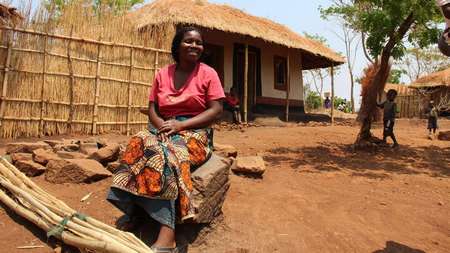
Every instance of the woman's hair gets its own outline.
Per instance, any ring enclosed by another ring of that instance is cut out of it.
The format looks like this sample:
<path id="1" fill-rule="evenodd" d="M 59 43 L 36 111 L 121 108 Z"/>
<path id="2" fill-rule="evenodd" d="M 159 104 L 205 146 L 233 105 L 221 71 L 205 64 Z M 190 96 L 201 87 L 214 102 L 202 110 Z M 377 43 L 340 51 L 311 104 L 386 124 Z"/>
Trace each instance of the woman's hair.
<path id="1" fill-rule="evenodd" d="M 171 51 L 172 57 L 175 62 L 179 63 L 179 48 L 182 41 L 184 37 L 185 33 L 189 32 L 194 31 L 198 32 L 203 39 L 203 36 L 200 30 L 200 29 L 197 28 L 192 26 L 185 26 L 187 27 L 182 27 L 179 29 L 177 29 L 177 31 L 172 41 Z"/>

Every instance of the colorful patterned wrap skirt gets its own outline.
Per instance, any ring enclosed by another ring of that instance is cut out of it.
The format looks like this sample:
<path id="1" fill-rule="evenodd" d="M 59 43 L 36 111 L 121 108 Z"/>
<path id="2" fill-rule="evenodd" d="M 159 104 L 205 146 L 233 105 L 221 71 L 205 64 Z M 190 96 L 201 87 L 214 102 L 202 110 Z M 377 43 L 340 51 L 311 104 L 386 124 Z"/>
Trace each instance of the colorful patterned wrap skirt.
<path id="1" fill-rule="evenodd" d="M 191 201 L 191 195 L 193 188 L 191 177 L 191 171 L 206 162 L 212 154 L 212 129 L 208 128 L 182 131 L 175 135 L 170 136 L 169 141 L 163 142 L 158 140 L 156 129 L 152 128 L 140 132 L 131 138 L 121 158 L 121 164 L 114 173 L 113 182 L 107 198 L 113 204 L 131 217 L 137 205 L 149 215 L 160 223 L 174 228 L 176 219 L 182 222 L 193 217 L 194 213 Z M 186 118 L 176 118 L 181 121 Z"/>

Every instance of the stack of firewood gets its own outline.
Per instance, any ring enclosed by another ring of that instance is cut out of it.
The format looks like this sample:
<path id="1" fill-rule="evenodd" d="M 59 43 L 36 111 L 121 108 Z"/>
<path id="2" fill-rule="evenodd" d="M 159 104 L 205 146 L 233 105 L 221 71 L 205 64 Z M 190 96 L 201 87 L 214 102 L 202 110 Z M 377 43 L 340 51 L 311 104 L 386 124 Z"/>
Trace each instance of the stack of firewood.
<path id="1" fill-rule="evenodd" d="M 150 248 L 131 233 L 123 232 L 105 224 L 91 217 L 78 213 L 63 202 L 41 189 L 26 176 L 4 158 L 0 158 L 0 201 L 19 215 L 25 218 L 47 232 L 48 237 L 52 236 L 62 241 L 67 244 L 77 247 L 83 252 L 87 251 L 102 252 L 133 253 L 153 253 Z"/>

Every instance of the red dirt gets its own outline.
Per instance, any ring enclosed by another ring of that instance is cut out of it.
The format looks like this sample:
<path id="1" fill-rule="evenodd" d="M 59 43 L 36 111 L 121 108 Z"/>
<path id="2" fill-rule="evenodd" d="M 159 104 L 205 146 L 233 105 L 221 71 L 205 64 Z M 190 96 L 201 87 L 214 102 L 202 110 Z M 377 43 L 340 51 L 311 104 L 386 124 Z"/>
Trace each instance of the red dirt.
<path id="1" fill-rule="evenodd" d="M 206 236 L 189 247 L 189 252 L 221 252 L 369 252 L 377 253 L 400 252 L 410 253 L 421 252 L 450 252 L 450 142 L 428 140 L 424 121 L 400 121 L 396 124 L 396 134 L 401 145 L 400 149 L 381 148 L 376 152 L 353 151 L 350 146 L 356 138 L 358 127 L 341 126 L 329 127 L 260 127 L 232 131 L 224 130 L 215 132 L 216 142 L 235 145 L 241 155 L 262 154 L 266 160 L 267 170 L 262 180 L 231 176 L 232 185 L 224 205 L 224 220 Z M 88 185 L 53 185 L 45 181 L 42 176 L 34 179 L 39 185 L 70 205 L 109 224 L 113 224 L 121 214 L 104 200 L 110 180 Z M 46 242 L 44 233 L 0 207 L 0 252 L 53 252 Z M 20 250 L 16 247 L 42 244 L 44 248 L 29 250 Z M 80 199 L 90 192 L 94 193 L 86 203 L 81 203 Z M 450 121 L 441 121 L 440 126 L 450 130 Z M 110 138 L 125 140 L 124 136 L 106 135 Z M 375 129 L 375 134 L 381 137 L 381 129 Z"/>

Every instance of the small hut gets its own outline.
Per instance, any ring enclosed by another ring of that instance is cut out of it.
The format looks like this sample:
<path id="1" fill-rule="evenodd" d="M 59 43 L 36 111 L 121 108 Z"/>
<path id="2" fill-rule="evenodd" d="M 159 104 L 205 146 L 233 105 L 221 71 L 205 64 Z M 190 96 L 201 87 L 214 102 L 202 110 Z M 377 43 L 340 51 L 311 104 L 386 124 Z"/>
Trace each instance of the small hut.
<path id="1" fill-rule="evenodd" d="M 241 106 L 244 117 L 251 116 L 252 112 L 260 112 L 270 108 L 286 108 L 289 113 L 289 107 L 296 112 L 304 112 L 303 104 L 303 81 L 302 70 L 331 67 L 344 63 L 343 57 L 319 42 L 303 37 L 284 26 L 267 19 L 250 15 L 242 11 L 227 5 L 213 4 L 205 0 L 156 0 L 128 14 L 128 18 L 134 23 L 139 31 L 148 34 L 146 44 L 158 48 L 170 49 L 171 40 L 177 28 L 183 25 L 195 25 L 203 30 L 204 38 L 207 43 L 205 46 L 204 61 L 218 72 L 226 92 L 234 86 L 241 96 Z"/>
<path id="2" fill-rule="evenodd" d="M 420 78 L 415 81 L 410 87 L 416 90 L 420 94 L 424 97 L 422 104 L 422 108 L 426 108 L 430 100 L 433 100 L 443 114 L 448 115 L 450 114 L 450 68 L 437 72 L 431 74 Z"/>

